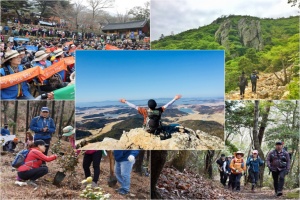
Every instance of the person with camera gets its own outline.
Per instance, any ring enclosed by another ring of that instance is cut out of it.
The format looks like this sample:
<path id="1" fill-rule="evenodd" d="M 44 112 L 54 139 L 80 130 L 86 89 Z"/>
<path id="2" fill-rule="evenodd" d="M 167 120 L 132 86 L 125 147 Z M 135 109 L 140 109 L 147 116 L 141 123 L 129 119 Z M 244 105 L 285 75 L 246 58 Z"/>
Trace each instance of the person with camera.
<path id="1" fill-rule="evenodd" d="M 267 157 L 267 165 L 272 174 L 273 181 L 275 193 L 276 196 L 282 196 L 283 194 L 282 190 L 283 190 L 285 176 L 289 173 L 290 167 L 290 157 L 288 152 L 283 149 L 283 142 L 280 141 L 276 142 L 275 150 L 270 151 Z"/>
<path id="2" fill-rule="evenodd" d="M 48 152 L 52 135 L 56 130 L 55 124 L 53 119 L 49 117 L 49 108 L 47 107 L 42 107 L 41 110 L 40 115 L 35 117 L 31 120 L 30 127 L 31 130 L 34 131 L 34 141 L 37 140 L 43 140 L 47 145 L 45 151 L 43 152 L 46 156 L 48 153 Z"/>

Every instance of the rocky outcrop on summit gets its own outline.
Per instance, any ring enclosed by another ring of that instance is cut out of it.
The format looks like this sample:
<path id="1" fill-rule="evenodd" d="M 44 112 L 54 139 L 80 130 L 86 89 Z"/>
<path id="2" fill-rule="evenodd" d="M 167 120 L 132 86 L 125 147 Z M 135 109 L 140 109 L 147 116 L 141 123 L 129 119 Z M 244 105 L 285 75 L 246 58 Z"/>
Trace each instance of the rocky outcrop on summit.
<path id="1" fill-rule="evenodd" d="M 240 41 L 242 45 L 247 47 L 254 48 L 258 50 L 262 50 L 263 48 L 263 42 L 261 28 L 260 22 L 259 20 L 243 18 L 239 20 L 237 24 L 233 24 L 235 23 L 230 19 L 227 19 L 223 22 L 221 24 L 215 34 L 215 40 L 220 44 L 226 48 L 226 50 L 229 50 L 230 46 L 230 36 L 235 37 L 239 37 Z"/>
<path id="2" fill-rule="evenodd" d="M 244 46 L 249 47 L 255 48 L 257 50 L 262 50 L 263 48 L 263 41 L 262 37 L 260 21 L 258 20 L 253 20 L 255 19 L 249 20 L 245 18 L 243 18 L 239 20 L 238 25 L 238 29 L 239 35 L 242 41 Z"/>
<path id="3" fill-rule="evenodd" d="M 232 27 L 232 24 L 230 19 L 225 20 L 223 23 L 222 23 L 217 31 L 216 30 L 215 37 L 216 41 L 227 49 L 229 49 L 229 44 L 230 46 L 228 38 L 229 37 L 229 33 Z"/>
<path id="4" fill-rule="evenodd" d="M 173 133 L 171 138 L 164 140 L 160 140 L 160 137 L 154 135 L 147 132 L 142 128 L 131 129 L 129 132 L 124 132 L 119 140 L 114 139 L 110 138 L 106 138 L 101 142 L 91 143 L 81 148 L 82 150 L 95 149 L 104 149 L 108 150 L 125 149 L 134 149 L 157 150 L 197 150 L 220 149 L 224 149 L 224 141 L 217 137 L 201 131 L 197 131 L 192 133 L 185 131 Z"/>

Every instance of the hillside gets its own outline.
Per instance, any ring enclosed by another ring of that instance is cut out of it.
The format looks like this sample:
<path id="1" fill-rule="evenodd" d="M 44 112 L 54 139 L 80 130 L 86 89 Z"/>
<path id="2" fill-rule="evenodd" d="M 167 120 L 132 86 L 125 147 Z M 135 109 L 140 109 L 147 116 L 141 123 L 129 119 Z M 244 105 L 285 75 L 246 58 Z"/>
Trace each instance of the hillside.
<path id="1" fill-rule="evenodd" d="M 299 97 L 299 86 L 296 84 L 300 81 L 298 77 L 299 71 L 299 18 L 296 16 L 285 18 L 272 19 L 268 18 L 263 19 L 258 17 L 230 15 L 221 17 L 210 24 L 199 28 L 185 31 L 176 35 L 164 37 L 165 38 L 151 42 L 151 49 L 224 49 L 226 65 L 225 84 L 226 93 L 236 89 L 237 85 L 237 78 L 243 70 L 248 76 L 254 70 L 269 73 L 277 72 L 292 65 L 294 66 L 292 75 L 285 81 L 286 91 L 290 91 L 287 99 L 295 99 Z M 293 78 L 296 83 L 289 83 Z"/>

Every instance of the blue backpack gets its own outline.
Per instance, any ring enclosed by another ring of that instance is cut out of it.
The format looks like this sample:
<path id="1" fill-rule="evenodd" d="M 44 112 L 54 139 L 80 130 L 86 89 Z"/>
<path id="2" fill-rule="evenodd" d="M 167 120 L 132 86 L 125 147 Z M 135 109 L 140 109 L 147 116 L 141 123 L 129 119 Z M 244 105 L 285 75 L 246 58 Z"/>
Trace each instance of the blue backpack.
<path id="1" fill-rule="evenodd" d="M 24 149 L 19 152 L 18 153 L 12 162 L 12 167 L 17 168 L 23 165 L 24 163 L 25 165 L 25 159 L 30 151 L 31 150 L 25 149 Z"/>

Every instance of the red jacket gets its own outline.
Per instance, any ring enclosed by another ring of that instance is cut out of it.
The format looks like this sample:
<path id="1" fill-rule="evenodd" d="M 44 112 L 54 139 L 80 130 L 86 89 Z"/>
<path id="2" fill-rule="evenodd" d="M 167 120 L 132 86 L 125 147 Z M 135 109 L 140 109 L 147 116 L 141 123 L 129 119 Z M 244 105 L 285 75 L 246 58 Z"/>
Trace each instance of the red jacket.
<path id="1" fill-rule="evenodd" d="M 54 160 L 58 157 L 55 155 L 47 156 L 42 153 L 39 149 L 35 148 L 31 148 L 30 151 L 25 159 L 25 164 L 24 164 L 18 168 L 18 172 L 27 171 L 34 168 L 38 168 L 41 166 L 42 162 L 42 161 L 49 162 Z"/>

